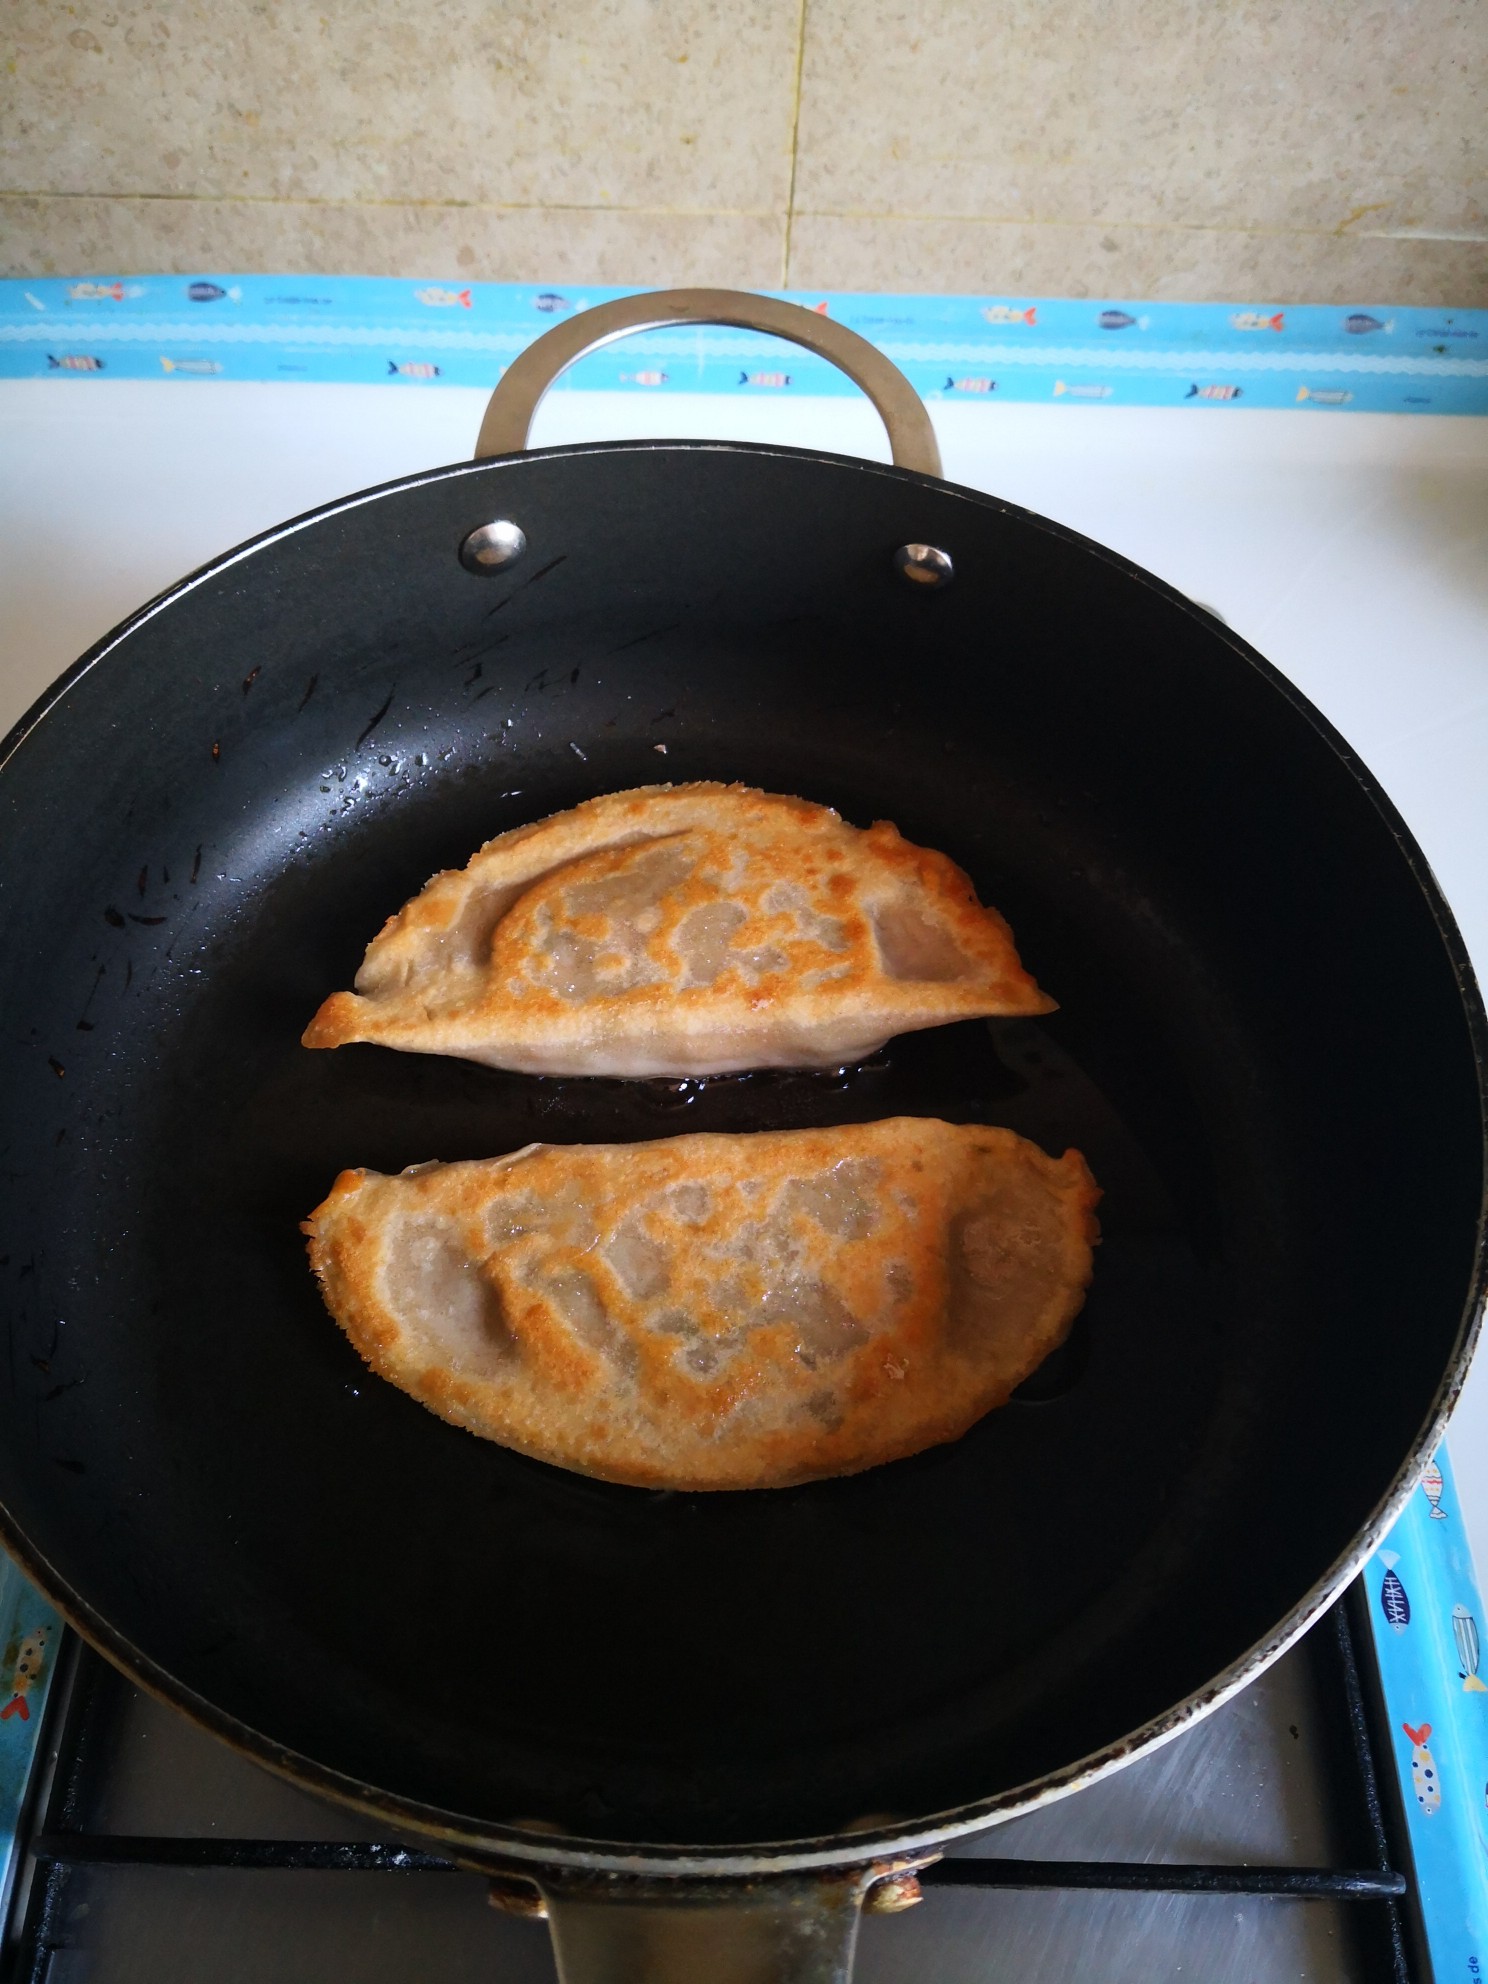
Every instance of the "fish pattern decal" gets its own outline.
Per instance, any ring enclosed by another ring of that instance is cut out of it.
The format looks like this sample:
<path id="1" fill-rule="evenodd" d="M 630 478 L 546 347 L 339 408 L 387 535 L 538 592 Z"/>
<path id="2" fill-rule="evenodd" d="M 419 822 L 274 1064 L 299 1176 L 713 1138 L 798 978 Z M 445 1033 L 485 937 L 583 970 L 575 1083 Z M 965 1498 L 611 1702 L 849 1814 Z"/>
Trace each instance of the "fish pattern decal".
<path id="1" fill-rule="evenodd" d="M 1488 1979 L 1488 1685 L 1481 1676 L 1481 1599 L 1445 1446 L 1426 1465 L 1389 1534 L 1363 1570 L 1368 1620 L 1394 1743 L 1395 1769 L 1406 1819 L 1433 1974 L 1439 1978 Z"/>
<path id="2" fill-rule="evenodd" d="M 1439 1778 L 1434 1759 L 1426 1746 L 1432 1732 L 1431 1724 L 1427 1723 L 1415 1728 L 1407 1723 L 1401 1726 L 1412 1746 L 1410 1764 L 1412 1785 L 1417 1804 L 1424 1814 L 1429 1817 L 1439 1811 L 1442 1802 Z"/>
<path id="3" fill-rule="evenodd" d="M 1476 1620 L 1463 1604 L 1453 1606 L 1452 1623 L 1464 1692 L 1488 1693 L 1488 1685 L 1479 1678 L 1480 1639 Z"/>
<path id="4" fill-rule="evenodd" d="M 32 1692 L 43 1676 L 50 1642 L 55 1629 L 49 1624 L 42 1624 L 32 1629 L 12 1647 L 7 1648 L 0 1671 L 9 1670 L 8 1682 L 0 1682 L 0 1694 L 9 1689 L 9 1698 L 0 1709 L 0 1721 L 5 1721 L 18 1714 L 23 1721 L 30 1718 L 29 1700 Z"/>
<path id="5" fill-rule="evenodd" d="M 1384 1568 L 1380 1599 L 1382 1611 L 1392 1630 L 1398 1634 L 1404 1632 L 1409 1625 L 1411 1614 L 1408 1596 L 1395 1568 L 1401 1559 L 1394 1551 L 1380 1550 L 1379 1559 Z"/>

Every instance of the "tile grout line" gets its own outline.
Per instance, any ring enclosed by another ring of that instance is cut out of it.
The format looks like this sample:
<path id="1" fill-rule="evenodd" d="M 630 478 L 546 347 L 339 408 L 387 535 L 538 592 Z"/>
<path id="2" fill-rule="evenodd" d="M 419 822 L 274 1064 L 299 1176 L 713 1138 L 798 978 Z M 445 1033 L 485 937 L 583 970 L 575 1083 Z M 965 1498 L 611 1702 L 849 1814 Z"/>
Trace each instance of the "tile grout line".
<path id="1" fill-rule="evenodd" d="M 0 187 L 0 201 L 88 201 L 168 205 L 298 207 L 329 211 L 383 210 L 439 213 L 563 213 L 644 217 L 772 219 L 778 216 L 775 208 L 680 207 L 548 201 L 504 202 L 364 198 L 266 194 L 205 194 L 166 192 L 101 192 L 86 190 L 54 191 Z"/>
<path id="2" fill-rule="evenodd" d="M 653 206 L 568 202 L 500 202 L 350 198 L 334 199 L 316 196 L 134 192 L 58 191 L 0 187 L 0 201 L 98 201 L 169 205 L 302 207 L 330 211 L 387 210 L 463 213 L 553 213 L 644 218 L 775 218 L 776 209 Z M 907 210 L 800 209 L 800 216 L 811 219 L 1071 230 L 1101 227 L 1132 232 L 1232 236 L 1479 244 L 1488 241 L 1488 233 L 1428 229 L 1351 228 L 1345 235 L 1335 228 L 1251 224 L 1211 225 L 1165 221 L 1116 220 L 1097 222 L 1017 215 L 986 215 Z M 791 186 L 786 214 L 785 277 L 789 273 L 790 222 L 795 216 L 795 129 L 793 125 Z M 803 26 L 807 0 L 800 0 Z"/>
<path id="3" fill-rule="evenodd" d="M 792 108 L 790 170 L 782 242 L 781 288 L 789 288 L 792 234 L 796 189 L 807 7 L 809 0 L 800 0 L 799 8 Z"/>
<path id="4" fill-rule="evenodd" d="M 851 221 L 930 223 L 937 224 L 1065 230 L 1094 230 L 1227 236 L 1240 235 L 1279 239 L 1298 237 L 1340 241 L 1385 240 L 1474 243 L 1488 242 L 1488 231 L 1350 227 L 1346 232 L 1336 227 L 1250 223 L 1190 223 L 1165 220 L 1145 221 L 1129 219 L 1093 220 L 1010 214 L 973 214 L 905 209 L 807 209 L 800 210 L 801 217 Z"/>

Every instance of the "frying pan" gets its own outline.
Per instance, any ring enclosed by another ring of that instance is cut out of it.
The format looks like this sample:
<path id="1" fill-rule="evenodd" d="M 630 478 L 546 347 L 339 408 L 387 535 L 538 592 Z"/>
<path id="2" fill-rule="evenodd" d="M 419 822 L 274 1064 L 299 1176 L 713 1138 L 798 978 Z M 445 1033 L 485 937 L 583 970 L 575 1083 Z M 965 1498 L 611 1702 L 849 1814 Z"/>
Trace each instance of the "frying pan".
<path id="1" fill-rule="evenodd" d="M 237 548 L 141 610 L 82 659 L 18 725 L 0 761 L 0 1132 L 7 1367 L 0 1411 L 4 1541 L 79 1628 L 126 1672 L 262 1762 L 542 1890 L 565 1980 L 845 1978 L 861 1897 L 958 1835 L 1062 1794 L 1166 1738 L 1243 1685 L 1333 1600 L 1395 1513 L 1433 1445 L 1466 1367 L 1484 1285 L 1484 1015 L 1452 917 L 1404 824 L 1329 724 L 1243 641 L 1148 573 L 1045 519 L 943 480 L 925 409 L 872 346 L 806 311 L 724 292 L 680 292 L 609 305 L 554 329 L 511 367 L 488 411 L 478 458 L 346 498 Z M 1095 1282 L 1069 1346 L 962 1441 L 851 1479 L 756 1495 L 669 1496 L 586 1481 L 459 1433 L 365 1371 L 320 1306 L 296 1226 L 342 1167 L 489 1156 L 535 1140 L 617 1140 L 865 1120 L 902 1112 L 1006 1124 L 1055 1151 L 1079 1145 L 1106 1191 Z M 908 1036 L 859 1069 L 675 1084 L 540 1080 L 364 1046 L 309 1054 L 297 1036 L 391 909 L 490 836 L 605 790 L 700 777 L 802 794 L 949 852 L 1006 915 L 1057 1014 Z M 775 446 L 660 441 L 521 451 L 540 392 L 581 350 L 645 324 L 749 323 L 823 351 L 867 387 L 890 427 L 894 467 Z"/>

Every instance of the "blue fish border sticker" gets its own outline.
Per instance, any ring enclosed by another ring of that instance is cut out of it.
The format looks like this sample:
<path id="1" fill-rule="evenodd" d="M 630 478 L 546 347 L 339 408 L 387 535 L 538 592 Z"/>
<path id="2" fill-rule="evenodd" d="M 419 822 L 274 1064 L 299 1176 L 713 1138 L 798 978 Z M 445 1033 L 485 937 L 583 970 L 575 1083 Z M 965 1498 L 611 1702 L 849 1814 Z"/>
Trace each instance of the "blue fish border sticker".
<path id="1" fill-rule="evenodd" d="M 6 1917 L 17 1864 L 17 1830 L 46 1727 L 46 1708 L 63 1631 L 60 1615 L 34 1589 L 8 1557 L 0 1551 L 0 1920 Z"/>
<path id="2" fill-rule="evenodd" d="M 994 381 L 996 401 L 1239 410 L 1293 409 L 1313 418 L 1364 412 L 1488 415 L 1488 311 L 1380 305 L 1218 304 L 858 293 L 776 292 L 859 333 L 899 367 L 924 400 L 966 403 L 987 396 L 970 382 Z M 108 382 L 157 376 L 160 352 L 215 362 L 224 381 L 414 384 L 490 390 L 513 360 L 552 324 L 631 291 L 611 286 L 571 290 L 439 278 L 286 277 L 204 271 L 131 280 L 116 276 L 0 279 L 0 377 L 52 378 L 85 368 L 48 367 L 47 355 L 81 351 L 98 358 Z M 851 397 L 858 389 L 822 357 L 796 349 L 785 362 L 778 341 L 734 327 L 657 328 L 587 355 L 563 375 L 556 390 L 643 392 L 663 372 L 670 392 L 758 396 L 764 379 L 789 376 L 791 396 Z M 56 328 L 66 318 L 87 320 L 86 334 Z"/>
<path id="3" fill-rule="evenodd" d="M 1394 1763 L 1410 1840 L 1416 1883 L 1433 1973 L 1438 1979 L 1488 1978 L 1488 1687 L 1478 1677 L 1481 1599 L 1464 1525 L 1452 1517 L 1459 1504 L 1446 1446 L 1426 1467 L 1385 1541 L 1364 1568 L 1368 1618 L 1393 1740 Z"/>

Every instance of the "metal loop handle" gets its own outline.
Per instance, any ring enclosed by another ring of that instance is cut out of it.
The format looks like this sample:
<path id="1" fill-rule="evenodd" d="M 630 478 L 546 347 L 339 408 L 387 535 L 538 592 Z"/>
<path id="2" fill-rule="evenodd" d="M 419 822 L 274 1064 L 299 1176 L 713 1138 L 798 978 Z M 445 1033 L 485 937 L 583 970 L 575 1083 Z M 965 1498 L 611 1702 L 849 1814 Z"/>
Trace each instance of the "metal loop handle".
<path id="1" fill-rule="evenodd" d="M 747 292 L 689 287 L 611 300 L 554 326 L 514 360 L 491 397 L 478 436 L 474 459 L 519 452 L 525 447 L 539 402 L 560 374 L 587 353 L 637 331 L 708 324 L 760 331 L 795 343 L 833 363 L 862 389 L 885 424 L 894 465 L 938 477 L 942 474 L 939 448 L 927 409 L 904 375 L 866 339 L 844 326 L 799 305 Z"/>

